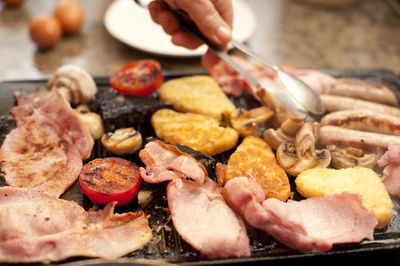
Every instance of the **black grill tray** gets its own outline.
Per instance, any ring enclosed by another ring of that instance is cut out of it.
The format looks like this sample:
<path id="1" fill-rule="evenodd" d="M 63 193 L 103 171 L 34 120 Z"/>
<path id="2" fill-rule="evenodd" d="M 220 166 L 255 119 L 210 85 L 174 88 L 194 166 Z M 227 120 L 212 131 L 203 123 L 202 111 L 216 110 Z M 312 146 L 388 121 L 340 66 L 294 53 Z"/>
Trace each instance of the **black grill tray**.
<path id="1" fill-rule="evenodd" d="M 143 249 L 133 252 L 118 260 L 112 261 L 104 261 L 97 259 L 73 258 L 53 264 L 80 265 L 154 265 L 169 263 L 184 265 L 250 264 L 265 264 L 272 265 L 284 263 L 305 263 L 338 262 L 352 260 L 359 262 L 400 262 L 400 218 L 398 214 L 400 210 L 400 204 L 397 197 L 392 197 L 394 204 L 394 213 L 391 223 L 385 228 L 376 230 L 374 236 L 375 240 L 352 244 L 335 245 L 331 251 L 323 252 L 301 253 L 290 249 L 279 243 L 265 233 L 248 227 L 248 232 L 251 243 L 252 253 L 251 257 L 209 260 L 204 258 L 188 244 L 182 240 L 175 230 L 169 216 L 167 201 L 165 193 L 166 184 L 149 184 L 142 182 L 141 189 L 152 190 L 153 198 L 149 204 L 141 209 L 150 216 L 149 221 L 153 231 L 153 239 Z M 1 144 L 5 136 L 14 125 L 10 123 L 8 114 L 15 102 L 11 92 L 16 91 L 30 92 L 45 89 L 46 80 L 20 80 L 0 83 L 0 114 L 3 118 L 0 124 Z M 400 100 L 400 76 L 386 69 L 321 69 L 321 71 L 331 74 L 336 77 L 351 77 L 371 80 L 382 84 L 393 90 Z M 77 182 L 60 198 L 68 200 L 74 200 L 86 209 L 93 207 L 92 203 L 83 195 Z M 257 106 L 258 102 L 246 95 L 240 99 L 230 98 L 235 104 L 249 108 Z M 114 156 L 103 149 L 101 143 L 97 142 L 94 147 L 91 159 L 98 157 Z M 134 211 L 139 209 L 138 202 L 135 200 L 128 205 L 116 208 L 116 212 Z M 184 76 L 207 73 L 188 73 L 166 72 L 164 74 L 166 80 Z M 109 88 L 108 77 L 96 77 L 95 80 L 100 90 Z M 217 161 L 226 162 L 232 151 L 229 151 L 215 157 Z M 134 161 L 141 166 L 141 162 L 136 154 L 125 158 Z M 0 174 L 0 185 L 5 185 L 4 178 Z M 295 193 L 295 197 L 301 197 Z M 293 187 L 293 177 L 291 181 Z M 291 191 L 295 191 L 294 186 Z"/>

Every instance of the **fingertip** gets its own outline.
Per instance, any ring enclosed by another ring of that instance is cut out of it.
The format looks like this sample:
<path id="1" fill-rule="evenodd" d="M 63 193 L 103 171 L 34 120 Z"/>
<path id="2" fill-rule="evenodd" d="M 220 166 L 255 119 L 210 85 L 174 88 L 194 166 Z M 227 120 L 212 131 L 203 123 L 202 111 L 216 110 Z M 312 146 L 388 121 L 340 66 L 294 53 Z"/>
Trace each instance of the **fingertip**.
<path id="1" fill-rule="evenodd" d="M 164 8 L 163 8 L 162 4 L 157 1 L 153 1 L 148 4 L 148 9 L 151 17 L 154 22 L 159 24 L 159 15 Z"/>
<path id="2" fill-rule="evenodd" d="M 232 33 L 230 29 L 226 26 L 225 25 L 221 25 L 216 29 L 215 36 L 215 40 L 221 45 L 225 45 L 230 42 Z"/>

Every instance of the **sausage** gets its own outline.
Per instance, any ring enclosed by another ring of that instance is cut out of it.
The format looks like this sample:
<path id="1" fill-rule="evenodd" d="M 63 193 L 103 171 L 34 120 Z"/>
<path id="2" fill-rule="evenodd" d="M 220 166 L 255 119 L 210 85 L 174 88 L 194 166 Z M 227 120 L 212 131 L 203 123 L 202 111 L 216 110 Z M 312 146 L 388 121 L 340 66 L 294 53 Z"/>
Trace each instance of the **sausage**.
<path id="1" fill-rule="evenodd" d="M 334 95 L 350 97 L 384 104 L 391 105 L 398 105 L 398 100 L 394 92 L 388 88 L 382 85 L 372 81 L 364 80 L 353 78 L 341 78 L 336 80 L 336 85 L 331 88 L 330 94 Z"/>
<path id="2" fill-rule="evenodd" d="M 376 113 L 371 111 L 363 110 L 342 110 L 329 113 L 322 118 L 320 122 L 320 126 L 330 125 L 350 129 L 372 132 L 390 135 L 400 136 L 400 118 L 392 115 Z"/>
<path id="3" fill-rule="evenodd" d="M 326 125 L 319 128 L 319 136 L 318 140 L 320 144 L 327 145 L 333 144 L 339 147 L 352 147 L 359 148 L 365 151 L 372 152 L 381 152 L 387 150 L 389 145 L 400 145 L 400 136 L 388 135 L 376 133 L 350 129 L 342 128 L 329 125 Z"/>
<path id="4" fill-rule="evenodd" d="M 368 110 L 377 113 L 386 114 L 390 114 L 395 116 L 400 117 L 400 108 L 364 100 L 341 96 L 327 95 L 320 95 L 320 98 L 327 112 L 331 112 L 335 111 L 344 110 L 354 109 L 359 110 Z"/>

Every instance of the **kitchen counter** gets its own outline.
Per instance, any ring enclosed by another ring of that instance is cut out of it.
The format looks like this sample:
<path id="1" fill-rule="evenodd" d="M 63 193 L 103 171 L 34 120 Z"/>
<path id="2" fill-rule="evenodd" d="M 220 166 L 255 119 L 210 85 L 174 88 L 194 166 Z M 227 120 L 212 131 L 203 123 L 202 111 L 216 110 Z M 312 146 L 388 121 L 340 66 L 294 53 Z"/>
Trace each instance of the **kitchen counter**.
<path id="1" fill-rule="evenodd" d="M 400 14 L 396 13 L 386 1 L 362 0 L 355 4 L 340 8 L 327 8 L 306 3 L 299 0 L 247 0 L 253 8 L 257 19 L 257 29 L 248 41 L 248 45 L 254 50 L 277 64 L 291 65 L 300 68 L 385 68 L 400 73 Z M 64 64 L 74 64 L 82 67 L 95 76 L 106 76 L 122 65 L 133 60 L 151 57 L 160 61 L 164 70 L 194 72 L 203 71 L 199 57 L 185 58 L 174 58 L 153 55 L 130 47 L 113 38 L 104 27 L 103 16 L 112 1 L 106 0 L 82 0 L 86 13 L 85 22 L 80 32 L 72 36 L 62 38 L 55 47 L 47 51 L 39 51 L 28 36 L 28 25 L 31 18 L 40 13 L 46 12 L 51 13 L 57 1 L 28 0 L 18 8 L 6 7 L 0 3 L 0 80 L 29 79 L 47 78 L 59 67 Z"/>

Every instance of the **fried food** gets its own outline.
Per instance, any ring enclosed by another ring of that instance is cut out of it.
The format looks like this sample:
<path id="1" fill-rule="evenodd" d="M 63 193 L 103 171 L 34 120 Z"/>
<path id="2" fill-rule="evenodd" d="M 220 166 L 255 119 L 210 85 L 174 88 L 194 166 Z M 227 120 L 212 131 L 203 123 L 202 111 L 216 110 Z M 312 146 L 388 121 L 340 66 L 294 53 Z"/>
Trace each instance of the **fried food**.
<path id="1" fill-rule="evenodd" d="M 227 115 L 227 119 L 232 127 L 242 136 L 261 136 L 261 129 L 259 125 L 265 122 L 271 118 L 274 114 L 271 109 L 265 106 L 255 108 L 248 110 L 243 109 L 245 108 L 238 108 L 233 112 Z"/>
<path id="2" fill-rule="evenodd" d="M 174 79 L 166 82 L 159 88 L 159 96 L 161 100 L 173 103 L 175 109 L 179 111 L 190 112 L 210 116 L 220 121 L 223 113 L 230 113 L 234 111 L 235 107 L 215 81 L 215 80 L 208 76 L 203 76 L 199 75 L 197 76 L 193 76 Z"/>
<path id="3" fill-rule="evenodd" d="M 221 164 L 217 164 L 217 168 L 218 177 L 223 184 L 232 178 L 245 176 L 248 177 L 252 176 L 261 187 L 264 190 L 266 198 L 276 198 L 282 201 L 286 201 L 288 199 L 290 192 L 290 186 L 288 176 L 278 163 L 270 146 L 261 138 L 252 136 L 247 136 L 242 142 L 231 156 L 226 167 L 222 166 Z"/>
<path id="4" fill-rule="evenodd" d="M 160 109 L 152 115 L 151 122 L 155 132 L 156 136 L 171 144 L 177 144 L 184 145 L 208 155 L 214 155 L 229 150 L 236 146 L 239 135 L 233 128 L 219 126 L 218 121 L 210 117 L 198 114 L 190 113 L 181 113 L 168 109 Z"/>
<path id="5" fill-rule="evenodd" d="M 393 204 L 389 195 L 383 183 L 377 173 L 376 173 L 371 169 L 363 167 L 355 167 L 337 170 L 326 168 L 307 170 L 299 174 L 295 181 L 297 190 L 302 196 L 307 197 L 324 196 L 328 194 L 346 192 L 357 192 L 361 194 L 363 198 L 363 203 L 365 207 L 373 211 L 378 221 L 377 228 L 383 228 L 389 223 L 392 217 Z"/>

